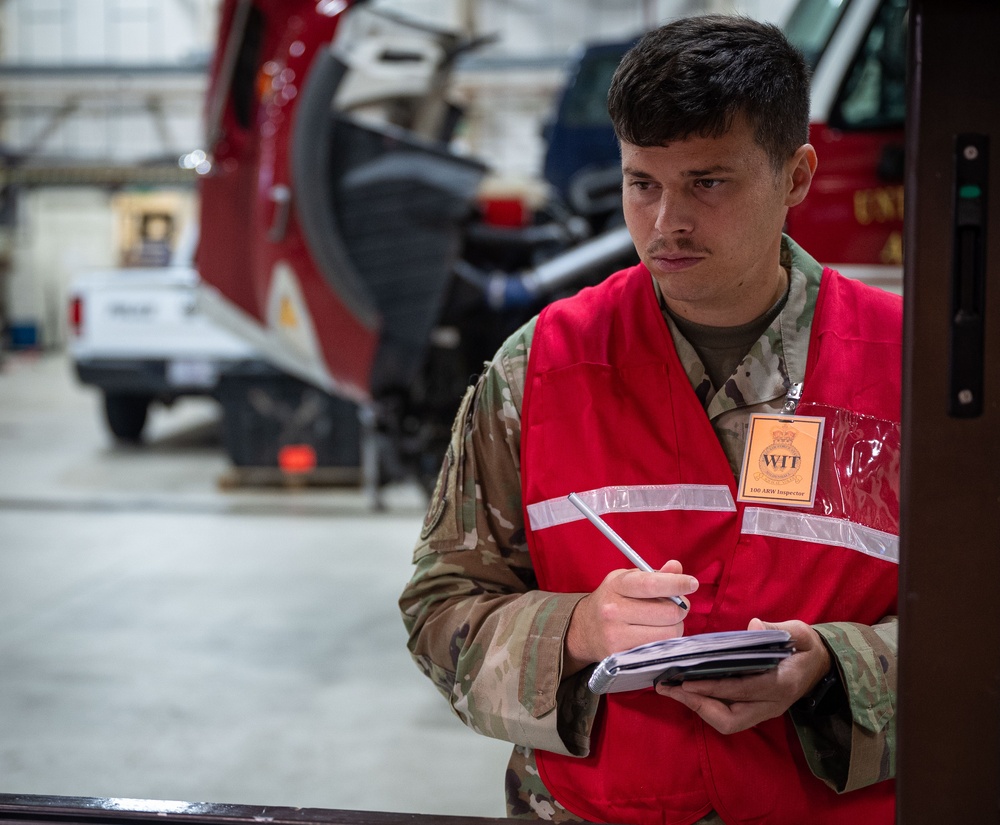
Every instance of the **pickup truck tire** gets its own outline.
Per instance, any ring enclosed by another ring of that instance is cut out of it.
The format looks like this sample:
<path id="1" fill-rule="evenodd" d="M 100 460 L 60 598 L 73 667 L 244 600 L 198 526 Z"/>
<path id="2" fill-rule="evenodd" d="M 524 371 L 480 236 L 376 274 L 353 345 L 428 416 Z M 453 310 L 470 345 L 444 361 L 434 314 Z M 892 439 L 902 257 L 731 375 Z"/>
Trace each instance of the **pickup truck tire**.
<path id="1" fill-rule="evenodd" d="M 152 398 L 148 396 L 128 394 L 105 392 L 104 397 L 105 416 L 109 429 L 118 441 L 126 443 L 136 443 L 140 441 L 147 417 L 148 411 Z"/>

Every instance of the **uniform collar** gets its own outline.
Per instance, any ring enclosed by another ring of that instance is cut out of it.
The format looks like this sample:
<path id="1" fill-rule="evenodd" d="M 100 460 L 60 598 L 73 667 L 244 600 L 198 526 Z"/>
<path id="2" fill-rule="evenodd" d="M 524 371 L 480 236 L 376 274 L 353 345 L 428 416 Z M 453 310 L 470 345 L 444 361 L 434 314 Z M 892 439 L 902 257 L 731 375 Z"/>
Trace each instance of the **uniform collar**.
<path id="1" fill-rule="evenodd" d="M 789 292 L 784 308 L 755 343 L 722 388 L 713 387 L 700 358 L 665 311 L 664 315 L 682 365 L 710 420 L 728 411 L 775 401 L 784 397 L 792 383 L 803 383 L 810 335 L 822 271 L 822 267 L 789 237 L 783 235 L 781 247 L 781 264 L 789 274 Z M 657 287 L 657 295 L 662 309 L 662 298 Z"/>

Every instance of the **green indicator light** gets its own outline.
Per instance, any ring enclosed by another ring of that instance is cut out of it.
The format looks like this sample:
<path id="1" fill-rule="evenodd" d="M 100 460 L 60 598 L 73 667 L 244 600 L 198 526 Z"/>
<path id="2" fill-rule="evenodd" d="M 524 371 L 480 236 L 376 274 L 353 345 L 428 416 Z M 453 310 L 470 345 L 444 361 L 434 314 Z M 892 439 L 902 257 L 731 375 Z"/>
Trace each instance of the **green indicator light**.
<path id="1" fill-rule="evenodd" d="M 981 197 L 982 191 L 980 187 L 976 185 L 965 185 L 959 188 L 959 196 L 964 199 L 971 199 Z"/>

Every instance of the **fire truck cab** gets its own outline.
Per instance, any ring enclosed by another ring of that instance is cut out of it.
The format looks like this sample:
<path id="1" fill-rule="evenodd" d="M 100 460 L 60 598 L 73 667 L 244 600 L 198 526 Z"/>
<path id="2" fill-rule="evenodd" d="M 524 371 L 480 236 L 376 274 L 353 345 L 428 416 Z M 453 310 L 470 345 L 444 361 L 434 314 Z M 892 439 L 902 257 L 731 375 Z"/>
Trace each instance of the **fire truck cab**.
<path id="1" fill-rule="evenodd" d="M 906 97 L 907 0 L 800 0 L 785 26 L 789 37 L 803 51 L 813 70 L 810 139 L 818 154 L 820 164 L 807 200 L 789 213 L 788 232 L 818 260 L 848 275 L 894 291 L 901 290 L 903 210 L 903 132 Z"/>

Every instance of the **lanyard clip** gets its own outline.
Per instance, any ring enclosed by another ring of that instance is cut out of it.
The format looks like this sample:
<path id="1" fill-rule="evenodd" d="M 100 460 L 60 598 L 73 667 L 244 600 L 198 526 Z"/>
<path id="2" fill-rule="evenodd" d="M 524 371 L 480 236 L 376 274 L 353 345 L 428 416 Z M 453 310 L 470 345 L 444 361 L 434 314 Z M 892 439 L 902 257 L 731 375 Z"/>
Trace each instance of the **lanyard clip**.
<path id="1" fill-rule="evenodd" d="M 803 384 L 800 382 L 791 384 L 786 394 L 785 401 L 780 413 L 783 415 L 794 415 L 797 409 L 802 393 Z"/>

